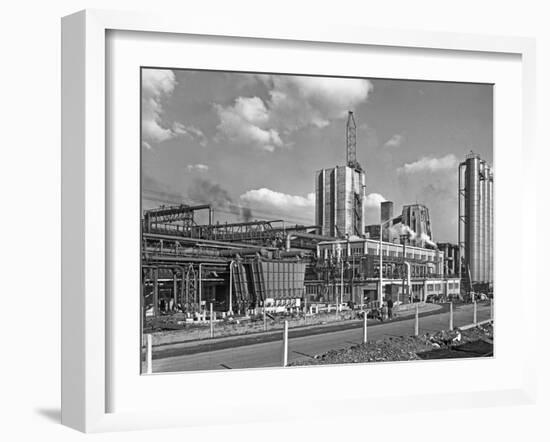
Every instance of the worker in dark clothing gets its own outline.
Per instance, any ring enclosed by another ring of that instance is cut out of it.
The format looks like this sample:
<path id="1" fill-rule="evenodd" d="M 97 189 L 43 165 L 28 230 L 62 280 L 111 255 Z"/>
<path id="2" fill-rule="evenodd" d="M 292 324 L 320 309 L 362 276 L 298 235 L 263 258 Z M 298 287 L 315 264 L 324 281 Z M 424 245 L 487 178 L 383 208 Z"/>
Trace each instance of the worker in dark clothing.
<path id="1" fill-rule="evenodd" d="M 393 302 L 391 298 L 387 301 L 388 315 L 389 320 L 391 320 L 393 317 Z"/>

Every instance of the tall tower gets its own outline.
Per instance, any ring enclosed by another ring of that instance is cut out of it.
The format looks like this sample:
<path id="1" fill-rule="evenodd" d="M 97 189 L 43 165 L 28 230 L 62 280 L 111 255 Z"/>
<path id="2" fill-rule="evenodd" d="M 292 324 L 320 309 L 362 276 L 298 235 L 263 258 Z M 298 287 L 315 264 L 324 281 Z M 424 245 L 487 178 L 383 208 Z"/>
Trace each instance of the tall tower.
<path id="1" fill-rule="evenodd" d="M 470 281 L 472 285 L 489 284 L 493 283 L 493 172 L 489 165 L 477 154 L 471 152 L 459 166 L 458 170 L 459 194 L 459 219 L 458 234 L 461 260 L 463 264 L 462 269 L 465 273 L 462 276 Z"/>
<path id="2" fill-rule="evenodd" d="M 401 220 L 402 223 L 410 228 L 415 232 L 415 236 L 410 241 L 411 245 L 419 247 L 426 247 L 426 245 L 434 245 L 429 210 L 425 205 L 419 204 L 403 205 Z"/>
<path id="3" fill-rule="evenodd" d="M 316 172 L 316 194 L 315 221 L 317 225 L 321 226 L 323 235 L 343 238 L 347 236 L 364 236 L 365 184 L 365 173 L 356 159 L 356 126 L 353 112 L 349 111 L 346 127 L 346 165 L 323 169 Z"/>
<path id="4" fill-rule="evenodd" d="M 352 111 L 348 111 L 348 117 L 346 127 L 346 156 L 347 166 L 358 170 L 362 170 L 356 158 L 356 125 L 353 113 Z"/>

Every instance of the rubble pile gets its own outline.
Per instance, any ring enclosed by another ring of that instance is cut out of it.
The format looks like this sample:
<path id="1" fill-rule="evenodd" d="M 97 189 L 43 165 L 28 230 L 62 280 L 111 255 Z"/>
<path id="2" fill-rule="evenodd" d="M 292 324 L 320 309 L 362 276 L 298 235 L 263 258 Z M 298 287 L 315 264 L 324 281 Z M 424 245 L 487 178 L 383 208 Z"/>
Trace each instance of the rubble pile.
<path id="1" fill-rule="evenodd" d="M 493 334 L 493 328 L 491 323 L 465 330 L 440 331 L 436 333 L 429 333 L 416 337 L 395 337 L 369 342 L 365 344 L 352 346 L 346 349 L 333 350 L 310 359 L 297 361 L 291 364 L 295 366 L 376 362 L 420 360 L 419 354 L 437 349 L 454 348 L 469 342 L 484 341 L 492 344 Z"/>

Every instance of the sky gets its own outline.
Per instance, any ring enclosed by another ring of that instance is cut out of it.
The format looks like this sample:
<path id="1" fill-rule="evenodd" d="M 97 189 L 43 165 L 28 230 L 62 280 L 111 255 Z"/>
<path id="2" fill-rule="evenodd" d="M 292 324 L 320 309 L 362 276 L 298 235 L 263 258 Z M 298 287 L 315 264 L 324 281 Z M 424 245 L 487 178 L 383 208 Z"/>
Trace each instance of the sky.
<path id="1" fill-rule="evenodd" d="M 396 215 L 404 204 L 422 203 L 429 207 L 434 241 L 457 243 L 457 166 L 472 149 L 492 165 L 493 147 L 493 87 L 488 84 L 477 84 L 362 78 L 347 78 L 142 68 L 141 98 L 142 210 L 164 205 L 213 203 L 215 222 L 231 222 L 261 219 L 282 219 L 290 223 L 314 225 L 315 170 L 346 164 L 346 122 L 348 110 L 353 110 L 357 127 L 357 159 L 366 172 L 366 223 L 378 223 L 380 201 L 393 200 Z M 199 215 L 198 222 L 207 221 Z"/>

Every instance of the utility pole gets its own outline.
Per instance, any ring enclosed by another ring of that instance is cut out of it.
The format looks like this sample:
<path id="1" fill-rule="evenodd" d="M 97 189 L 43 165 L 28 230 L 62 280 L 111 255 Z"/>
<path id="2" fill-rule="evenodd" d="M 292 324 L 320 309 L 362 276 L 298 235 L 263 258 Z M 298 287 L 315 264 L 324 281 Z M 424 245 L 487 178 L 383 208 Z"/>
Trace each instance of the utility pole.
<path id="1" fill-rule="evenodd" d="M 400 238 L 402 242 L 403 246 L 402 255 L 403 255 L 402 280 L 402 293 L 403 301 L 404 303 L 407 298 L 406 299 L 405 288 L 405 283 L 406 275 L 405 271 L 406 265 L 406 242 L 408 238 L 408 235 L 401 235 Z M 398 294 L 398 298 L 397 300 L 399 305 L 399 292 Z M 408 287 L 407 285 L 407 296 L 408 294 Z"/>
<path id="2" fill-rule="evenodd" d="M 344 280 L 343 276 L 344 272 L 344 261 L 342 256 L 341 261 L 341 273 L 340 292 L 340 305 L 338 309 L 339 312 L 342 309 L 344 292 Z"/>
<path id="3" fill-rule="evenodd" d="M 233 315 L 232 305 L 233 291 L 233 274 L 232 269 L 234 262 L 235 261 L 230 261 L 229 268 L 229 298 L 228 315 L 231 316 Z"/>

